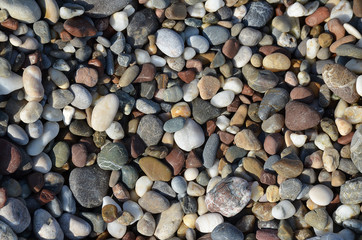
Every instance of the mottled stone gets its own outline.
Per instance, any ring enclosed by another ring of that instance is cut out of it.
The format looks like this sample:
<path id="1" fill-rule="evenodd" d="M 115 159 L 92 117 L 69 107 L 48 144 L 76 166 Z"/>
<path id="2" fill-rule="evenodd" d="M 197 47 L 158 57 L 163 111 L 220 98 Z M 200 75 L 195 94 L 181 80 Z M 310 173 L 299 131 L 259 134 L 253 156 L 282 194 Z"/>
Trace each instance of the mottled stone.
<path id="1" fill-rule="evenodd" d="M 350 149 L 351 153 L 351 158 L 354 164 L 361 173 L 362 173 L 362 125 L 360 125 L 357 130 L 354 134 L 352 138 Z"/>
<path id="2" fill-rule="evenodd" d="M 120 170 L 122 166 L 126 164 L 128 160 L 128 153 L 126 148 L 122 143 L 118 142 L 116 143 L 110 143 L 103 147 L 100 153 L 98 154 L 97 159 L 97 163 L 100 168 L 104 170 Z"/>
<path id="3" fill-rule="evenodd" d="M 285 107 L 285 124 L 288 128 L 289 129 L 293 131 L 299 131 L 304 130 L 317 126 L 320 121 L 321 118 L 317 111 L 308 105 L 300 102 L 294 101 L 290 101 L 292 102 L 287 103 Z"/>
<path id="4" fill-rule="evenodd" d="M 362 202 L 362 195 L 360 194 L 362 190 L 362 177 L 360 177 L 347 181 L 346 182 L 346 183 L 341 186 L 340 191 L 340 199 L 343 204 L 358 204 Z"/>

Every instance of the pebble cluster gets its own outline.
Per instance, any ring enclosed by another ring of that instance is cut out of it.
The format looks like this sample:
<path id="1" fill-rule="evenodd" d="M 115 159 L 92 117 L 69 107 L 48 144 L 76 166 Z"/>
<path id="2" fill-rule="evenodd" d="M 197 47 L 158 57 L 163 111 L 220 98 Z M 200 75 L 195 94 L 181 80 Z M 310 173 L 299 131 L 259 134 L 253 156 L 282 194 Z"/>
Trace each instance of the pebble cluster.
<path id="1" fill-rule="evenodd" d="M 362 0 L 68 0 L 0 0 L 0 239 L 61 239 L 188 240 L 294 240 L 362 240 L 362 35 Z"/>

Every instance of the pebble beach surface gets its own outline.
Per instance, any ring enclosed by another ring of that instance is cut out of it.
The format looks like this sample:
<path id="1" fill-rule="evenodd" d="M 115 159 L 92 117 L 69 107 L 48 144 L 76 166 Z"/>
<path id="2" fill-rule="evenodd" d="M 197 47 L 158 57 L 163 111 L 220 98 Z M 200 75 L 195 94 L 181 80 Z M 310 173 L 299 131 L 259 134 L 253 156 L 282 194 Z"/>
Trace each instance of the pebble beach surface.
<path id="1" fill-rule="evenodd" d="M 0 239 L 13 240 L 113 239 L 136 240 L 278 240 L 362 240 L 362 0 L 77 0 L 0 0 Z"/>

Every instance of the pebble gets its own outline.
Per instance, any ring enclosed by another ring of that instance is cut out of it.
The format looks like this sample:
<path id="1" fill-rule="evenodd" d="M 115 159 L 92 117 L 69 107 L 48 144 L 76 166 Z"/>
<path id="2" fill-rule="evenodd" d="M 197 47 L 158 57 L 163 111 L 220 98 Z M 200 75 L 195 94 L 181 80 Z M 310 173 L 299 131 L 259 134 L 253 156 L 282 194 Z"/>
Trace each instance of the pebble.
<path id="1" fill-rule="evenodd" d="M 157 31 L 156 36 L 156 44 L 159 49 L 166 55 L 170 57 L 180 57 L 184 50 L 184 43 L 182 39 L 175 31 L 168 29 L 161 29 Z"/>
<path id="2" fill-rule="evenodd" d="M 25 145 L 29 142 L 29 138 L 25 130 L 18 125 L 14 124 L 10 124 L 9 126 L 8 124 L 7 133 L 8 137 L 16 143 L 20 145 Z"/>
<path id="3" fill-rule="evenodd" d="M 33 139 L 28 144 L 26 149 L 27 153 L 31 156 L 35 156 L 39 154 L 44 150 L 45 146 L 57 136 L 59 132 L 59 125 L 55 122 L 46 122 L 43 129 L 43 133 L 39 138 Z"/>
<path id="4" fill-rule="evenodd" d="M 193 35 L 186 39 L 186 41 L 188 46 L 193 47 L 197 53 L 203 53 L 207 52 L 209 48 L 209 44 L 208 40 L 204 37 L 199 35 Z"/>
<path id="5" fill-rule="evenodd" d="M 170 203 L 165 197 L 158 193 L 154 191 L 148 191 L 138 200 L 138 204 L 145 210 L 150 213 L 155 214 L 161 213 L 168 209 L 170 207 Z"/>
<path id="6" fill-rule="evenodd" d="M 340 199 L 343 204 L 358 204 L 362 202 L 362 198 L 361 198 L 360 194 L 358 194 L 361 188 L 361 182 L 362 178 L 360 177 L 358 177 L 358 178 L 347 181 L 341 186 L 340 191 Z"/>
<path id="7" fill-rule="evenodd" d="M 167 239 L 171 237 L 177 230 L 179 226 L 182 221 L 183 216 L 184 216 L 180 203 L 173 203 L 167 210 L 162 212 L 159 219 L 157 226 L 153 235 L 160 239 Z"/>
<path id="8" fill-rule="evenodd" d="M 223 216 L 218 213 L 206 213 L 206 214 L 199 216 L 196 220 L 195 226 L 197 230 L 198 230 L 203 233 L 211 233 L 216 227 L 224 222 Z"/>
<path id="9" fill-rule="evenodd" d="M 236 146 L 244 149 L 250 151 L 260 150 L 261 148 L 262 147 L 260 142 L 256 137 L 253 132 L 249 129 L 243 129 L 243 130 L 239 132 L 236 134 L 234 139 Z"/>
<path id="10" fill-rule="evenodd" d="M 252 56 L 252 51 L 250 47 L 246 46 L 241 46 L 243 47 L 240 47 L 236 54 L 233 58 L 232 60 L 235 67 L 241 68 L 245 66 L 250 60 Z"/>
<path id="11" fill-rule="evenodd" d="M 139 163 L 140 167 L 145 173 L 149 178 L 150 180 L 155 181 L 168 181 L 171 179 L 172 173 L 170 169 L 160 161 L 158 159 L 151 157 L 144 157 L 140 159 Z"/>
<path id="12" fill-rule="evenodd" d="M 268 21 L 272 18 L 273 14 L 273 7 L 267 2 L 251 2 L 249 6 L 247 13 L 243 19 L 243 21 L 247 26 L 252 27 L 259 28 L 265 26 Z"/>
<path id="13" fill-rule="evenodd" d="M 235 95 L 233 91 L 228 90 L 217 93 L 215 96 L 213 96 L 210 102 L 212 105 L 218 108 L 221 108 L 226 107 L 231 104 L 233 100 Z"/>
<path id="14" fill-rule="evenodd" d="M 240 33 L 238 38 L 241 45 L 247 46 L 252 47 L 250 46 L 255 46 L 259 43 L 262 38 L 262 34 L 261 32 L 250 27 L 245 27 L 247 28 L 243 28 Z"/>
<path id="15" fill-rule="evenodd" d="M 118 12 L 116 12 L 112 14 L 109 20 L 109 24 L 111 25 L 113 29 L 120 32 L 127 28 L 127 27 L 129 23 L 128 16 L 126 12 L 122 11 Z"/>
<path id="16" fill-rule="evenodd" d="M 0 220 L 6 224 L 16 233 L 20 233 L 24 231 L 30 224 L 31 222 L 31 217 L 28 210 L 23 202 L 19 200 L 16 198 L 8 198 L 6 203 L 0 210 Z"/>
<path id="17" fill-rule="evenodd" d="M 196 122 L 191 119 L 187 119 L 184 126 L 181 130 L 175 132 L 174 137 L 174 139 L 177 145 L 183 150 L 188 152 L 195 148 L 199 147 L 205 142 L 205 138 L 202 129 Z"/>
<path id="18" fill-rule="evenodd" d="M 285 124 L 290 130 L 295 131 L 299 131 L 304 130 L 317 126 L 321 118 L 320 117 L 317 111 L 312 108 L 308 105 L 300 102 L 294 101 L 290 101 L 292 102 L 287 103 L 285 107 Z"/>
<path id="19" fill-rule="evenodd" d="M 227 238 L 228 239 L 244 240 L 244 235 L 242 231 L 241 231 L 236 227 L 229 223 L 222 223 L 213 229 L 213 230 L 211 234 L 211 238 L 214 240 L 219 240 Z"/>
<path id="20" fill-rule="evenodd" d="M 316 209 L 311 211 L 307 213 L 304 217 L 305 220 L 307 224 L 308 224 L 314 228 L 318 229 L 319 230 L 323 230 L 327 227 L 328 221 L 328 215 L 327 211 L 323 208 L 318 208 Z"/>
<path id="21" fill-rule="evenodd" d="M 147 146 L 151 146 L 156 145 L 161 140 L 163 133 L 162 125 L 163 125 L 161 120 L 157 117 L 153 115 L 145 115 L 140 121 L 138 126 L 137 133 L 145 143 Z"/>
<path id="22" fill-rule="evenodd" d="M 143 235 L 146 236 L 152 236 L 154 233 L 156 227 L 156 223 L 154 218 L 151 213 L 148 212 L 147 211 L 137 223 L 137 231 Z"/>
<path id="23" fill-rule="evenodd" d="M 0 235 L 5 239 L 17 239 L 17 236 L 11 228 L 5 223 L 1 221 L 0 222 Z"/>
<path id="24" fill-rule="evenodd" d="M 221 26 L 210 26 L 206 28 L 205 28 L 202 33 L 205 38 L 214 46 L 222 44 L 226 42 L 230 36 L 230 31 L 225 28 Z"/>
<path id="25" fill-rule="evenodd" d="M 64 234 L 59 224 L 56 219 L 52 216 L 47 211 L 42 209 L 39 209 L 34 212 L 33 224 L 33 228 L 37 238 L 42 240 L 45 239 L 53 239 L 60 240 L 64 238 Z"/>
<path id="26" fill-rule="evenodd" d="M 75 37 L 81 38 L 82 37 L 91 37 L 96 35 L 96 30 L 94 26 L 86 19 L 83 17 L 74 17 L 66 20 L 63 25 L 65 30 Z"/>
<path id="27" fill-rule="evenodd" d="M 352 7 L 349 1 L 343 0 L 341 0 L 336 6 L 332 8 L 330 15 L 331 20 L 332 19 L 337 18 L 342 22 L 340 23 L 345 23 L 350 21 L 353 15 L 353 12 Z"/>
<path id="28" fill-rule="evenodd" d="M 64 235 L 70 239 L 82 239 L 86 237 L 90 234 L 91 230 L 91 227 L 89 223 L 81 218 L 78 217 L 74 215 L 67 213 L 63 213 L 61 217 L 59 219 L 59 223 L 64 233 Z"/>
<path id="29" fill-rule="evenodd" d="M 325 185 L 319 184 L 320 185 L 315 185 L 311 190 L 310 188 L 309 195 L 310 199 L 315 203 L 321 206 L 325 206 L 329 204 L 332 201 L 333 197 L 333 193 L 330 188 L 326 187 Z"/>
<path id="30" fill-rule="evenodd" d="M 272 208 L 272 213 L 273 217 L 279 220 L 283 219 L 287 219 L 291 217 L 295 214 L 296 211 L 295 208 L 291 202 L 287 200 L 281 200 L 277 205 Z"/>
<path id="31" fill-rule="evenodd" d="M 39 6 L 35 1 L 31 0 L 27 0 L 23 1 L 17 0 L 10 2 L 6 0 L 4 0 L 0 2 L 2 9 L 6 9 L 11 17 L 26 23 L 30 24 L 35 22 L 40 19 L 41 15 L 41 11 Z"/>
<path id="32" fill-rule="evenodd" d="M 206 194 L 205 202 L 209 211 L 214 212 L 218 212 L 224 216 L 229 217 L 233 216 L 240 212 L 246 205 L 249 201 L 251 197 L 251 193 L 248 188 L 247 183 L 244 179 L 236 177 L 232 177 L 230 178 L 226 178 L 221 181 L 212 189 Z"/>
<path id="33" fill-rule="evenodd" d="M 128 153 L 125 146 L 121 143 L 110 143 L 108 144 L 102 148 L 101 152 L 98 154 L 97 158 L 97 162 L 99 167 L 104 170 L 120 170 L 122 166 L 126 164 L 128 160 Z"/>
<path id="34" fill-rule="evenodd" d="M 91 124 L 93 129 L 97 131 L 105 131 L 111 124 L 117 112 L 119 105 L 119 101 L 116 95 L 114 94 L 109 94 L 105 96 L 95 105 L 95 106 L 92 112 Z"/>

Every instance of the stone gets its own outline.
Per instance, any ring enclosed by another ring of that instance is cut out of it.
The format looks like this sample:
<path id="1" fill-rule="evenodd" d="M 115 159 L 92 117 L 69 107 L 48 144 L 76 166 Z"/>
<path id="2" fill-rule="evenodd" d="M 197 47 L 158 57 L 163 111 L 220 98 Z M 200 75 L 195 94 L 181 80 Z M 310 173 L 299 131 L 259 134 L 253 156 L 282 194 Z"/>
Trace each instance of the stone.
<path id="1" fill-rule="evenodd" d="M 224 44 L 222 49 L 222 53 L 228 58 L 231 59 L 235 58 L 234 57 L 237 53 L 240 47 L 240 43 L 239 42 L 237 39 L 228 39 Z"/>
<path id="2" fill-rule="evenodd" d="M 10 124 L 9 126 L 8 124 L 7 133 L 8 137 L 15 143 L 21 145 L 25 145 L 29 142 L 29 138 L 25 130 L 18 125 L 14 124 Z"/>
<path id="3" fill-rule="evenodd" d="M 198 53 L 204 53 L 208 51 L 209 47 L 209 42 L 205 37 L 198 35 L 193 35 L 188 38 L 187 38 L 186 42 L 188 46 L 193 47 L 196 51 Z"/>
<path id="4" fill-rule="evenodd" d="M 287 200 L 281 200 L 277 205 L 273 207 L 272 212 L 273 217 L 279 220 L 283 219 L 287 219 L 291 217 L 295 214 L 296 211 L 295 208 L 291 202 Z"/>
<path id="5" fill-rule="evenodd" d="M 220 83 L 218 79 L 212 76 L 203 76 L 198 83 L 197 86 L 200 92 L 200 96 L 203 100 L 207 100 L 213 98 L 211 97 L 215 96 L 220 87 Z"/>
<path id="6" fill-rule="evenodd" d="M 302 173 L 303 169 L 303 164 L 300 160 L 296 159 L 291 159 L 283 158 L 281 159 L 273 164 L 272 163 L 272 168 L 280 175 L 286 178 L 291 178 L 299 176 Z"/>
<path id="7" fill-rule="evenodd" d="M 263 66 L 264 68 L 273 72 L 285 71 L 289 69 L 291 65 L 291 63 L 288 57 L 285 55 L 281 53 L 273 53 L 271 54 L 266 56 L 263 60 Z"/>
<path id="8" fill-rule="evenodd" d="M 333 7 L 330 14 L 330 18 L 332 19 L 337 18 L 343 23 L 349 22 L 351 19 L 353 15 L 353 11 L 350 2 L 349 2 L 345 0 L 341 0 L 337 5 Z"/>
<path id="9" fill-rule="evenodd" d="M 243 19 L 243 23 L 250 27 L 260 28 L 266 25 L 267 22 L 272 18 L 273 14 L 273 7 L 267 2 L 253 2 L 248 5 L 249 9 L 248 9 L 247 13 Z"/>
<path id="10" fill-rule="evenodd" d="M 218 93 L 214 96 L 212 98 L 210 102 L 213 106 L 220 108 L 226 107 L 230 104 L 231 104 L 233 100 L 235 95 L 233 91 L 226 90 L 228 91 L 223 91 Z"/>
<path id="11" fill-rule="evenodd" d="M 104 170 L 120 170 L 124 164 L 125 165 L 128 161 L 128 152 L 126 148 L 122 143 L 118 142 L 114 143 L 110 143 L 104 146 L 99 154 L 98 153 L 97 159 L 97 163 L 100 168 Z"/>
<path id="12" fill-rule="evenodd" d="M 168 29 L 161 29 L 156 32 L 156 44 L 159 49 L 166 55 L 170 57 L 180 57 L 184 50 L 184 44 L 182 38 L 175 31 Z"/>
<path id="13" fill-rule="evenodd" d="M 290 101 L 292 102 L 287 103 L 285 107 L 285 124 L 288 128 L 289 129 L 293 131 L 299 131 L 304 130 L 317 126 L 321 118 L 317 111 L 308 105 L 300 102 L 294 101 Z"/>
<path id="14" fill-rule="evenodd" d="M 235 136 L 234 140 L 237 147 L 242 148 L 248 151 L 253 150 L 253 151 L 258 150 L 262 149 L 260 148 L 262 147 L 260 142 L 256 137 L 253 132 L 249 129 L 243 129 L 242 131 L 238 132 Z"/>
<path id="15" fill-rule="evenodd" d="M 75 17 L 70 19 L 69 19 L 64 22 L 64 29 L 69 32 L 69 33 L 75 37 L 80 37 L 78 38 L 85 37 L 91 37 L 95 35 L 96 35 L 96 30 L 94 26 L 86 19 L 83 17 Z"/>
<path id="16" fill-rule="evenodd" d="M 120 32 L 127 28 L 128 24 L 129 24 L 128 15 L 125 11 L 120 11 L 112 14 L 109 19 L 109 23 L 112 27 L 115 30 Z"/>
<path id="17" fill-rule="evenodd" d="M 92 97 L 90 93 L 86 88 L 79 84 L 72 84 L 70 87 L 70 91 L 72 92 L 74 96 L 74 100 L 71 103 L 71 105 L 79 109 L 85 109 L 89 107 L 91 105 L 92 101 Z"/>
<path id="18" fill-rule="evenodd" d="M 138 201 L 139 205 L 145 210 L 150 213 L 155 214 L 161 213 L 168 209 L 170 207 L 170 203 L 169 202 L 165 197 L 158 193 L 154 191 L 147 191 Z"/>
<path id="19" fill-rule="evenodd" d="M 2 221 L 0 221 L 0 235 L 3 239 L 7 240 L 14 239 L 18 239 L 16 234 L 14 232 L 7 224 Z"/>
<path id="20" fill-rule="evenodd" d="M 323 230 L 327 227 L 328 221 L 328 216 L 329 218 L 327 211 L 326 212 L 325 208 L 318 208 L 316 209 L 311 211 L 306 214 L 305 214 L 304 218 L 307 224 L 319 230 Z"/>
<path id="21" fill-rule="evenodd" d="M 243 240 L 244 238 L 243 232 L 241 231 L 236 227 L 229 223 L 222 223 L 220 224 L 214 228 L 211 234 L 212 239 L 215 240 L 230 239 Z"/>
<path id="22" fill-rule="evenodd" d="M 29 101 L 36 101 L 38 102 L 43 99 L 44 95 L 44 89 L 41 83 L 42 79 L 42 74 L 40 68 L 34 65 L 32 65 L 25 68 L 23 74 L 23 80 L 24 88 L 26 95 L 26 99 Z"/>
<path id="23" fill-rule="evenodd" d="M 263 203 L 257 202 L 253 204 L 252 210 L 253 214 L 261 221 L 269 221 L 273 219 L 275 218 L 271 215 L 272 209 L 276 204 L 277 203 Z"/>
<path id="24" fill-rule="evenodd" d="M 331 189 L 324 185 L 320 184 L 319 184 L 310 189 L 309 194 L 310 199 L 316 204 L 320 205 L 321 206 L 325 206 L 329 204 L 332 201 L 333 197 L 333 193 Z"/>
<path id="25" fill-rule="evenodd" d="M 109 172 L 101 169 L 96 165 L 92 165 L 94 166 L 80 168 L 76 168 L 71 171 L 69 179 L 69 185 L 72 192 L 75 198 L 80 205 L 87 208 L 92 208 L 100 206 L 102 203 L 103 197 L 107 195 L 108 189 L 108 185 L 110 174 Z"/>
<path id="26" fill-rule="evenodd" d="M 355 132 L 352 138 L 350 149 L 351 151 L 351 158 L 354 164 L 361 173 L 362 171 L 362 153 L 361 149 L 362 143 L 361 139 L 362 135 L 362 128 L 360 125 Z"/>
<path id="27" fill-rule="evenodd" d="M 22 88 L 23 86 L 23 81 L 20 75 L 11 72 L 10 71 L 9 76 L 0 76 L 0 95 L 6 95 L 14 91 Z"/>
<path id="28" fill-rule="evenodd" d="M 251 193 L 248 188 L 248 184 L 244 179 L 237 177 L 233 177 L 229 178 L 226 178 L 222 180 L 217 184 L 207 194 L 205 200 L 207 207 L 210 212 L 217 212 L 221 214 L 226 217 L 230 217 L 235 215 L 241 211 L 246 205 L 249 201 L 251 197 Z"/>
<path id="29" fill-rule="evenodd" d="M 172 173 L 170 169 L 160 161 L 158 159 L 151 157 L 144 157 L 139 160 L 140 169 L 141 168 L 149 178 L 150 180 L 155 181 L 166 181 L 166 182 L 171 180 Z"/>
<path id="30" fill-rule="evenodd" d="M 61 217 L 59 219 L 59 223 L 63 231 L 65 236 L 72 240 L 81 239 L 86 237 L 90 234 L 91 230 L 91 227 L 89 223 L 81 218 L 78 217 L 74 215 L 67 213 L 63 213 Z"/>
<path id="31" fill-rule="evenodd" d="M 19 0 L 12 1 L 6 0 L 2 0 L 0 3 L 2 9 L 6 9 L 11 17 L 16 19 L 22 22 L 29 24 L 33 23 L 39 20 L 41 16 L 41 11 L 39 6 L 36 1 L 30 0 L 23 0 L 25 1 Z"/>
<path id="32" fill-rule="evenodd" d="M 360 193 L 362 184 L 362 178 L 360 177 L 353 179 L 345 182 L 340 188 L 340 201 L 344 204 L 358 204 L 362 202 L 362 198 L 359 193 Z"/>
<path id="33" fill-rule="evenodd" d="M 223 216 L 218 213 L 206 213 L 206 214 L 199 216 L 196 220 L 195 226 L 197 230 L 203 233 L 211 233 L 216 227 L 224 222 Z"/>
<path id="34" fill-rule="evenodd" d="M 180 203 L 173 203 L 167 210 L 162 212 L 159 219 L 157 226 L 153 235 L 160 239 L 167 239 L 174 235 L 182 221 L 183 216 L 184 216 Z"/>
<path id="35" fill-rule="evenodd" d="M 74 96 L 72 92 L 68 90 L 58 89 L 53 91 L 49 97 L 48 101 L 51 106 L 56 109 L 62 109 L 69 104 L 74 101 Z"/>
<path id="36" fill-rule="evenodd" d="M 78 69 L 76 73 L 75 80 L 76 83 L 83 84 L 89 87 L 93 87 L 97 84 L 98 80 L 98 74 L 96 70 L 92 68 L 84 67 L 82 67 Z"/>
<path id="37" fill-rule="evenodd" d="M 209 26 L 203 30 L 203 36 L 214 46 L 222 44 L 226 42 L 230 36 L 230 31 L 225 28 L 221 26 Z"/>
<path id="38" fill-rule="evenodd" d="M 93 129 L 101 132 L 106 130 L 111 124 L 114 118 L 117 113 L 119 105 L 119 101 L 116 95 L 114 94 L 109 94 L 105 96 L 95 105 L 95 106 L 92 112 L 91 124 Z"/>
<path id="39" fill-rule="evenodd" d="M 50 213 L 43 209 L 39 209 L 34 212 L 33 225 L 33 230 L 36 235 L 37 238 L 43 240 L 47 239 L 51 239 L 60 240 L 64 238 L 64 234 L 59 224 L 56 219 L 52 216 L 51 217 Z"/>
<path id="40" fill-rule="evenodd" d="M 241 45 L 248 46 L 255 46 L 259 43 L 262 38 L 262 33 L 259 31 L 249 27 L 247 27 L 242 29 L 239 35 L 239 40 L 241 44 Z"/>
<path id="41" fill-rule="evenodd" d="M 20 233 L 24 231 L 30 224 L 31 220 L 31 217 L 28 210 L 23 202 L 15 198 L 8 198 L 6 203 L 0 210 L 0 220 L 9 226 L 16 233 Z"/>
<path id="42" fill-rule="evenodd" d="M 343 66 L 338 64 L 326 64 L 323 68 L 323 79 L 331 91 L 344 100 L 349 103 L 355 103 L 359 99 L 359 95 L 356 91 L 356 86 L 355 88 L 357 76 L 353 73 Z"/>
<path id="43" fill-rule="evenodd" d="M 85 0 L 87 1 L 79 0 L 68 0 L 67 2 L 78 4 L 84 7 L 85 10 L 87 15 L 94 18 L 103 18 L 111 15 L 115 12 L 119 11 L 124 8 L 125 8 L 126 5 L 130 3 L 130 1 L 128 0 L 123 0 L 115 2 L 113 1 L 107 0 L 101 3 L 95 0 Z"/>
<path id="44" fill-rule="evenodd" d="M 50 42 L 51 38 L 49 26 L 47 22 L 42 20 L 40 21 L 38 21 L 33 24 L 33 29 L 35 33 L 40 39 L 40 43 L 42 44 L 46 44 Z"/>
<path id="45" fill-rule="evenodd" d="M 247 64 L 242 68 L 242 72 L 248 83 L 249 87 L 258 92 L 263 93 L 270 89 L 275 87 L 278 84 L 279 80 L 277 76 L 272 72 L 268 70 L 261 70 L 259 71 L 251 65 Z"/>
<path id="46" fill-rule="evenodd" d="M 161 120 L 157 117 L 154 115 L 144 115 L 138 125 L 137 133 L 145 143 L 147 146 L 151 146 L 156 145 L 161 139 L 163 135 L 163 124 Z"/>
<path id="47" fill-rule="evenodd" d="M 241 46 L 235 55 L 232 60 L 234 66 L 238 68 L 244 67 L 250 60 L 252 56 L 252 51 L 250 47 L 246 46 Z"/>
<path id="48" fill-rule="evenodd" d="M 302 186 L 302 182 L 299 179 L 295 178 L 291 178 L 284 181 L 280 184 L 279 193 L 281 199 L 285 200 L 285 199 L 293 201 L 298 197 L 302 190 L 303 184 Z"/>
<path id="49" fill-rule="evenodd" d="M 54 167 L 59 168 L 63 167 L 64 164 L 66 164 L 70 155 L 70 150 L 69 146 L 66 142 L 60 141 L 56 143 L 49 153 L 49 157 L 51 158 Z"/>
<path id="50" fill-rule="evenodd" d="M 289 98 L 289 94 L 288 93 L 285 89 L 281 88 L 275 88 L 267 90 L 259 106 L 258 113 L 258 115 L 261 120 L 265 120 L 270 117 L 270 115 L 274 114 L 274 113 L 278 112 L 284 108 L 288 102 Z"/>
<path id="51" fill-rule="evenodd" d="M 188 152 L 195 148 L 197 148 L 201 146 L 205 141 L 205 137 L 202 128 L 193 120 L 189 118 L 190 119 L 187 119 L 183 128 L 175 133 L 174 135 L 174 139 L 177 145 L 183 150 Z"/>
<path id="52" fill-rule="evenodd" d="M 215 133 L 208 138 L 208 139 L 204 147 L 203 154 L 204 166 L 207 168 L 211 168 L 213 165 L 216 158 L 217 148 L 218 150 L 219 144 L 219 136 Z"/>
<path id="53" fill-rule="evenodd" d="M 163 129 L 166 133 L 167 132 L 173 133 L 180 130 L 184 127 L 186 121 L 185 118 L 181 117 L 175 117 L 177 118 L 173 118 L 165 122 L 164 127 L 163 125 Z"/>
<path id="54" fill-rule="evenodd" d="M 4 139 L 0 139 L 0 160 L 1 158 L 0 165 L 0 173 L 3 175 L 8 175 L 15 172 L 19 167 L 21 163 L 22 159 L 22 155 L 19 149 L 13 144 Z"/>
<path id="55" fill-rule="evenodd" d="M 337 150 L 331 147 L 326 147 L 324 150 L 323 156 L 322 157 L 324 168 L 326 171 L 331 172 L 335 171 L 339 165 L 340 156 Z"/>

